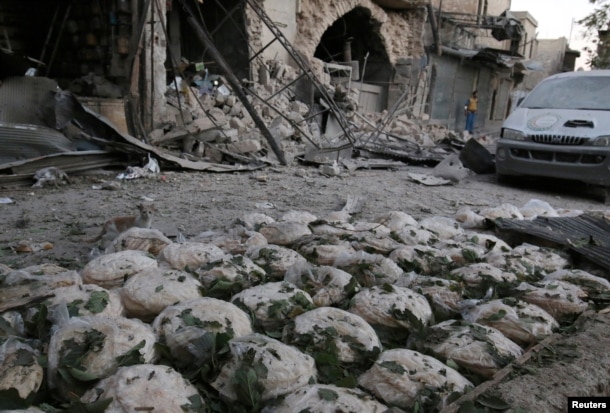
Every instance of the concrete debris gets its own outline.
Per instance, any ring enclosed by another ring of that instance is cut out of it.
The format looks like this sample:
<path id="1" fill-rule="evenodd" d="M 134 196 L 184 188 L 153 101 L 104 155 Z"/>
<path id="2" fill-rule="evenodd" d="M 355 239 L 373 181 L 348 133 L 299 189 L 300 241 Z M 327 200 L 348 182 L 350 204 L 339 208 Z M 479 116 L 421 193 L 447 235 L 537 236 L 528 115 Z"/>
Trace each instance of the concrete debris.
<path id="1" fill-rule="evenodd" d="M 61 184 L 70 183 L 68 176 L 65 172 L 60 169 L 56 167 L 48 167 L 37 170 L 34 175 L 34 179 L 36 182 L 31 186 L 34 188 L 40 188 L 44 186 L 48 183 L 52 184 L 56 188 Z"/>
<path id="2" fill-rule="evenodd" d="M 437 177 L 443 178 L 451 181 L 452 182 L 457 183 L 468 176 L 469 170 L 463 166 L 458 154 L 452 154 L 446 158 L 433 169 L 432 174 Z"/>
<path id="3" fill-rule="evenodd" d="M 408 173 L 408 177 L 413 181 L 428 186 L 436 186 L 451 185 L 452 181 L 426 174 Z"/>
<path id="4" fill-rule="evenodd" d="M 337 164 L 335 163 L 331 165 L 320 165 L 319 169 L 321 174 L 330 177 L 341 176 L 341 172 L 342 168 Z"/>
<path id="5" fill-rule="evenodd" d="M 465 167 L 479 174 L 494 173 L 495 171 L 495 165 L 493 156 L 482 143 L 471 137 L 466 143 L 460 153 L 459 159 Z"/>
<path id="6" fill-rule="evenodd" d="M 439 126 L 431 125 L 404 113 L 399 114 L 386 123 L 387 112 L 362 114 L 357 112 L 357 99 L 353 92 L 328 83 L 323 86 L 336 101 L 337 106 L 349 119 L 349 134 L 337 120 L 331 107 L 323 102 L 308 105 L 299 99 L 298 89 L 294 93 L 282 93 L 285 84 L 298 81 L 298 74 L 295 69 L 278 60 L 266 61 L 262 82 L 244 81 L 243 86 L 251 106 L 264 123 L 268 131 L 263 131 L 258 123 L 253 120 L 253 112 L 245 109 L 245 104 L 220 76 L 208 73 L 187 80 L 177 77 L 170 82 L 166 90 L 166 114 L 159 127 L 153 130 L 143 139 L 137 139 L 117 128 L 118 122 L 125 125 L 125 119 L 109 119 L 84 106 L 69 90 L 54 92 L 45 102 L 44 112 L 59 131 L 51 130 L 64 140 L 69 152 L 80 153 L 84 150 L 104 150 L 109 155 L 105 163 L 116 163 L 117 155 L 154 155 L 170 166 L 188 169 L 225 171 L 246 170 L 296 160 L 322 167 L 319 172 L 327 176 L 340 176 L 343 168 L 353 158 L 370 160 L 383 159 L 391 162 L 373 162 L 374 167 L 395 169 L 397 163 L 435 166 L 456 151 L 455 146 L 463 146 L 467 141 L 458 134 Z M 72 82 L 70 89 L 81 94 L 95 88 L 97 96 L 117 97 L 112 84 L 99 76 L 91 74 Z M 145 167 L 128 166 L 128 172 L 119 175 L 119 179 L 134 179 L 150 173 Z M 41 139 L 28 130 L 27 142 Z M 10 137 L 0 137 L 0 145 L 5 141 L 11 143 Z M 104 165 L 92 163 L 90 169 Z M 88 169 L 79 165 L 79 171 Z M 68 172 L 75 170 L 70 166 Z"/>
<path id="7" fill-rule="evenodd" d="M 125 172 L 118 175 L 117 178 L 119 180 L 130 180 L 145 177 L 153 177 L 160 173 L 160 169 L 159 165 L 157 161 L 149 156 L 149 159 L 147 163 L 144 167 L 129 166 Z"/>
<path id="8" fill-rule="evenodd" d="M 337 154 L 343 158 L 361 155 L 371 157 L 396 159 L 409 163 L 436 165 L 453 151 L 449 147 L 436 153 L 440 145 L 453 141 L 466 142 L 460 134 L 437 125 L 425 125 L 422 121 L 404 113 L 396 115 L 382 132 L 376 130 L 382 119 L 388 115 L 387 111 L 361 114 L 357 112 L 357 90 L 346 90 L 339 85 L 331 85 L 329 78 L 324 85 L 351 122 L 352 132 L 358 139 L 351 143 L 330 114 L 307 118 L 308 114 L 328 110 L 323 101 L 321 108 L 311 106 L 287 93 L 278 93 L 284 85 L 297 79 L 297 71 L 279 60 L 270 60 L 261 66 L 258 82 L 246 82 L 247 88 L 253 107 L 263 120 L 271 134 L 285 153 L 287 159 L 294 159 L 305 153 L 305 162 L 319 164 L 331 164 L 337 160 Z M 178 89 L 171 83 L 167 90 L 167 101 L 174 111 L 161 135 L 157 130 L 149 136 L 150 143 L 181 152 L 179 156 L 194 159 L 201 157 L 217 162 L 226 162 L 232 153 L 274 162 L 269 156 L 271 150 L 241 102 L 225 82 L 202 93 L 195 83 L 189 85 L 182 79 Z M 181 108 L 189 114 L 177 120 Z M 330 169 L 325 174 L 336 176 L 336 171 Z M 198 124 L 194 128 L 188 121 Z M 212 76 L 206 73 L 204 77 Z"/>

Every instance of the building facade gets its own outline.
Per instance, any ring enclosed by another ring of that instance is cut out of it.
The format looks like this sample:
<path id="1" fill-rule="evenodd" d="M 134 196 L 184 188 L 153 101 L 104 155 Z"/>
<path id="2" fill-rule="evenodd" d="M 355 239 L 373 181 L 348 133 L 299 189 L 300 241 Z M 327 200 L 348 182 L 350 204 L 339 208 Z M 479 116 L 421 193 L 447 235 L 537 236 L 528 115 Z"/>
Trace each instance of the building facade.
<path id="1" fill-rule="evenodd" d="M 419 118 L 458 130 L 463 127 L 463 103 L 473 90 L 479 90 L 480 110 L 477 125 L 482 132 L 502 121 L 506 114 L 513 85 L 513 66 L 520 56 L 514 46 L 523 29 L 507 13 L 511 0 L 205 0 L 122 0 L 103 2 L 88 0 L 49 2 L 42 0 L 6 0 L 0 7 L 0 17 L 5 24 L 10 53 L 37 58 L 38 74 L 56 79 L 62 88 L 73 88 L 89 77 L 101 78 L 117 86 L 120 92 L 113 97 L 125 100 L 132 131 L 139 136 L 161 127 L 167 120 L 165 93 L 176 77 L 194 68 L 209 74 L 226 74 L 227 67 L 242 82 L 257 82 L 274 61 L 295 65 L 294 53 L 307 63 L 307 69 L 324 83 L 331 78 L 328 67 L 350 67 L 350 87 L 358 92 L 359 111 L 383 112 L 399 102 Z M 27 65 L 10 72 L 6 64 L 0 76 L 24 74 Z M 224 60 L 224 68 L 210 52 L 214 48 Z M 35 17 L 27 15 L 30 9 L 41 10 Z M 201 35 L 201 27 L 206 27 L 209 39 Z M 92 94 L 83 86 L 82 95 Z M 33 17 L 35 25 L 27 24 Z M 278 41 L 278 36 L 290 45 Z"/>

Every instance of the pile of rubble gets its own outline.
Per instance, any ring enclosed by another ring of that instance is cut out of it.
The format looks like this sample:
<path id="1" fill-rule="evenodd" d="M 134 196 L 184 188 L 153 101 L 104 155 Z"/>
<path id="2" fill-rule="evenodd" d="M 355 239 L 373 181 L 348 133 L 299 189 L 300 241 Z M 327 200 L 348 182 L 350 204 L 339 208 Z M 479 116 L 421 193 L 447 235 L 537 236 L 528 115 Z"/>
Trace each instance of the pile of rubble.
<path id="1" fill-rule="evenodd" d="M 331 135 L 319 125 L 331 122 L 334 114 L 324 110 L 324 104 L 313 103 L 313 107 L 296 99 L 294 94 L 283 92 L 283 85 L 297 82 L 297 72 L 289 66 L 277 61 L 267 63 L 264 75 L 259 76 L 259 82 L 244 82 L 250 104 L 261 118 L 288 159 L 294 159 L 312 150 L 326 152 L 331 149 L 351 148 L 350 155 L 355 153 L 373 157 L 388 157 L 423 162 L 437 163 L 451 153 L 451 149 L 440 147 L 442 143 L 453 141 L 464 143 L 469 137 L 462 136 L 441 126 L 427 125 L 404 111 L 393 113 L 357 113 L 358 90 L 352 89 L 348 94 L 340 84 L 332 86 L 329 79 L 325 85 L 344 111 L 339 115 L 347 117 L 351 128 L 349 136 L 341 132 Z M 174 152 L 179 156 L 194 160 L 204 160 L 217 163 L 240 160 L 261 160 L 269 162 L 277 162 L 267 141 L 240 100 L 232 91 L 222 76 L 217 76 L 214 84 L 196 75 L 187 80 L 179 77 L 169 84 L 166 95 L 167 103 L 167 117 L 162 128 L 152 131 L 148 138 L 150 143 Z M 312 113 L 321 113 L 311 118 L 305 118 Z M 314 159 L 323 163 L 325 157 Z"/>
<path id="2" fill-rule="evenodd" d="M 26 96 L 42 96 L 37 100 L 29 99 L 22 104 L 39 108 L 27 113 L 27 123 L 35 126 L 21 127 L 19 123 L 0 125 L 5 159 L 0 168 L 0 185 L 20 184 L 31 181 L 36 172 L 53 166 L 65 175 L 108 166 L 132 167 L 135 162 L 144 163 L 155 157 L 162 168 L 220 172 L 252 170 L 270 165 L 302 162 L 326 168 L 325 175 L 339 175 L 344 168 L 397 168 L 407 164 L 433 166 L 460 152 L 471 139 L 441 127 L 428 125 L 411 114 L 408 107 L 395 107 L 380 113 L 358 113 L 358 89 L 346 90 L 342 84 L 332 84 L 330 78 L 324 79 L 322 96 L 307 105 L 296 95 L 313 87 L 299 77 L 295 69 L 278 61 L 267 62 L 256 82 L 243 80 L 239 83 L 240 91 L 233 90 L 222 76 L 193 75 L 175 78 L 168 86 L 166 92 L 166 114 L 159 128 L 137 138 L 126 133 L 127 126 L 123 116 L 121 128 L 115 121 L 98 114 L 68 90 L 57 90 L 57 84 L 51 79 L 30 77 L 14 78 L 1 87 L 16 91 L 37 90 L 37 94 L 25 93 Z M 97 76 L 69 86 L 74 90 L 95 87 L 114 97 L 112 85 Z M 286 88 L 286 84 L 295 84 L 294 89 Z"/>

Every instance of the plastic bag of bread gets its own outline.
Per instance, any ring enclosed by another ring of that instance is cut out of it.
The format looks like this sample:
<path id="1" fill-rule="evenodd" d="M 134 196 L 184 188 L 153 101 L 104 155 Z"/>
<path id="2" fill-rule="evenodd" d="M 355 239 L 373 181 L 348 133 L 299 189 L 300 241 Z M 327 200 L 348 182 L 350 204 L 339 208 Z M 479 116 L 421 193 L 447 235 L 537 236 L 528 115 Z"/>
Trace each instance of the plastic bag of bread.
<path id="1" fill-rule="evenodd" d="M 521 347 L 506 337 L 498 330 L 491 327 L 462 320 L 447 320 L 429 327 L 420 333 L 410 336 L 408 342 L 409 347 L 433 356 L 446 363 L 450 360 L 462 368 L 486 378 L 490 378 L 498 371 L 523 353 Z"/>
<path id="2" fill-rule="evenodd" d="M 370 392 L 387 404 L 407 409 L 413 409 L 417 404 L 422 411 L 433 411 L 433 408 L 441 408 L 446 404 L 448 396 L 454 393 L 463 393 L 473 384 L 455 370 L 436 359 L 418 352 L 406 349 L 394 349 L 382 352 L 371 368 L 361 375 L 358 379 L 358 385 Z"/>
<path id="3" fill-rule="evenodd" d="M 25 341 L 14 336 L 8 337 L 0 338 L 0 392 L 5 392 L 14 390 L 22 401 L 32 401 L 42 384 L 44 375 L 43 367 L 39 362 L 40 352 Z"/>
<path id="4" fill-rule="evenodd" d="M 188 272 L 159 267 L 143 270 L 132 276 L 120 290 L 121 297 L 127 316 L 139 318 L 145 321 L 151 321 L 168 306 L 184 300 L 193 299 L 201 296 L 200 289 L 201 283 Z"/>
<path id="5" fill-rule="evenodd" d="M 224 252 L 220 248 L 213 244 L 209 244 L 196 242 L 185 242 L 183 243 L 174 243 L 164 248 L 159 255 L 159 260 L 168 263 L 170 267 L 180 270 L 193 270 L 212 261 L 216 261 L 224 256 Z"/>
<path id="6" fill-rule="evenodd" d="M 186 366 L 192 363 L 200 365 L 215 355 L 209 353 L 209 348 L 198 344 L 207 337 L 211 339 L 220 334 L 224 334 L 227 339 L 247 335 L 253 332 L 250 319 L 246 313 L 233 304 L 226 301 L 208 297 L 202 297 L 185 301 L 165 308 L 155 319 L 152 326 L 160 341 L 168 346 L 171 354 L 177 365 Z"/>
<path id="7" fill-rule="evenodd" d="M 156 256 L 168 245 L 173 242 L 162 233 L 158 229 L 133 227 L 118 235 L 105 250 L 105 254 L 127 250 L 141 250 Z"/>
<path id="8" fill-rule="evenodd" d="M 259 400 L 264 402 L 273 398 L 287 394 L 307 384 L 315 382 L 317 372 L 313 358 L 297 349 L 267 336 L 255 333 L 251 335 L 234 338 L 229 343 L 231 357 L 229 361 L 223 365 L 218 376 L 211 384 L 220 394 L 223 398 L 229 401 L 238 401 L 254 408 L 253 402 Z"/>
<path id="9" fill-rule="evenodd" d="M 521 345 L 527 345 L 536 342 L 545 336 L 552 334 L 554 330 L 558 328 L 558 323 L 550 314 L 538 306 L 510 297 L 512 298 L 497 299 L 469 307 L 463 310 L 462 315 L 465 320 L 475 323 L 480 323 L 497 329 L 510 339 Z"/>
<path id="10" fill-rule="evenodd" d="M 366 288 L 359 292 L 351 299 L 348 311 L 360 316 L 374 328 L 384 343 L 390 342 L 399 344 L 403 344 L 410 332 L 421 330 L 433 320 L 432 310 L 426 298 L 422 295 L 408 288 L 389 285 Z"/>
<path id="11" fill-rule="evenodd" d="M 61 395 L 65 397 L 70 393 L 79 394 L 90 382 L 104 378 L 114 373 L 118 367 L 123 365 L 155 362 L 157 356 L 154 347 L 157 339 L 151 327 L 139 320 L 120 317 L 85 316 L 69 318 L 60 323 L 57 329 L 51 337 L 48 349 L 48 374 L 50 387 L 58 389 Z"/>
<path id="12" fill-rule="evenodd" d="M 354 294 L 360 290 L 360 286 L 356 279 L 350 274 L 340 269 L 329 266 L 315 266 L 308 263 L 305 264 L 295 265 L 288 269 L 285 276 L 285 281 L 290 282 L 309 293 L 317 307 L 332 306 L 343 306 Z"/>
<path id="13" fill-rule="evenodd" d="M 315 412 L 323 413 L 350 412 L 383 413 L 387 411 L 388 407 L 374 399 L 372 396 L 357 388 L 352 388 L 338 387 L 334 385 L 315 384 L 302 387 L 287 395 L 277 404 L 265 407 L 261 413 L 272 413 Z"/>
<path id="14" fill-rule="evenodd" d="M 316 352 L 324 352 L 334 355 L 341 363 L 361 363 L 373 358 L 380 352 L 382 347 L 381 342 L 374 329 L 363 319 L 359 316 L 344 310 L 332 307 L 321 307 L 299 315 L 286 325 L 283 335 L 283 341 L 296 346 L 309 353 Z"/>
<path id="15" fill-rule="evenodd" d="M 185 378 L 171 367 L 162 365 L 140 364 L 120 368 L 112 375 L 98 382 L 95 387 L 85 393 L 80 400 L 86 404 L 105 401 L 107 405 L 105 412 L 122 413 L 130 413 L 142 411 L 193 413 L 199 412 L 206 408 L 206 402 L 199 394 L 196 388 Z"/>
<path id="16" fill-rule="evenodd" d="M 293 284 L 286 282 L 271 282 L 249 288 L 242 291 L 232 297 L 231 302 L 251 315 L 256 330 L 277 336 L 281 335 L 282 328 L 289 320 L 302 313 L 314 308 L 314 304 L 312 299 L 308 293 L 298 288 Z"/>
<path id="17" fill-rule="evenodd" d="M 288 268 L 295 264 L 307 262 L 305 258 L 296 251 L 283 246 L 269 244 L 269 245 L 253 247 L 248 249 L 245 254 L 249 258 L 256 264 L 265 270 L 266 273 L 270 280 L 278 281 L 283 279 Z"/>
<path id="18" fill-rule="evenodd" d="M 126 279 L 138 272 L 148 268 L 154 268 L 158 266 L 157 260 L 144 251 L 136 250 L 125 250 L 117 252 L 98 256 L 87 263 L 80 273 L 84 283 L 89 284 L 95 284 L 109 289 L 122 286 Z"/>

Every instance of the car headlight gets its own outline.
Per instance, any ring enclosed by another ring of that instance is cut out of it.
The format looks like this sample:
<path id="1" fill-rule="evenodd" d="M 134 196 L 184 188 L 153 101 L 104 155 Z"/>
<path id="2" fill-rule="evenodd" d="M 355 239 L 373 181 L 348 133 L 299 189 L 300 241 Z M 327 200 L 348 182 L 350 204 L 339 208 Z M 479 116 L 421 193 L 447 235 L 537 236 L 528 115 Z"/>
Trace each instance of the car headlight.
<path id="1" fill-rule="evenodd" d="M 600 136 L 596 138 L 592 141 L 592 145 L 595 146 L 602 146 L 606 147 L 610 146 L 610 135 L 606 135 L 604 136 Z"/>
<path id="2" fill-rule="evenodd" d="M 502 133 L 501 137 L 506 139 L 524 141 L 525 139 L 525 135 L 521 132 L 516 130 L 504 128 L 503 130 L 502 128 Z"/>

